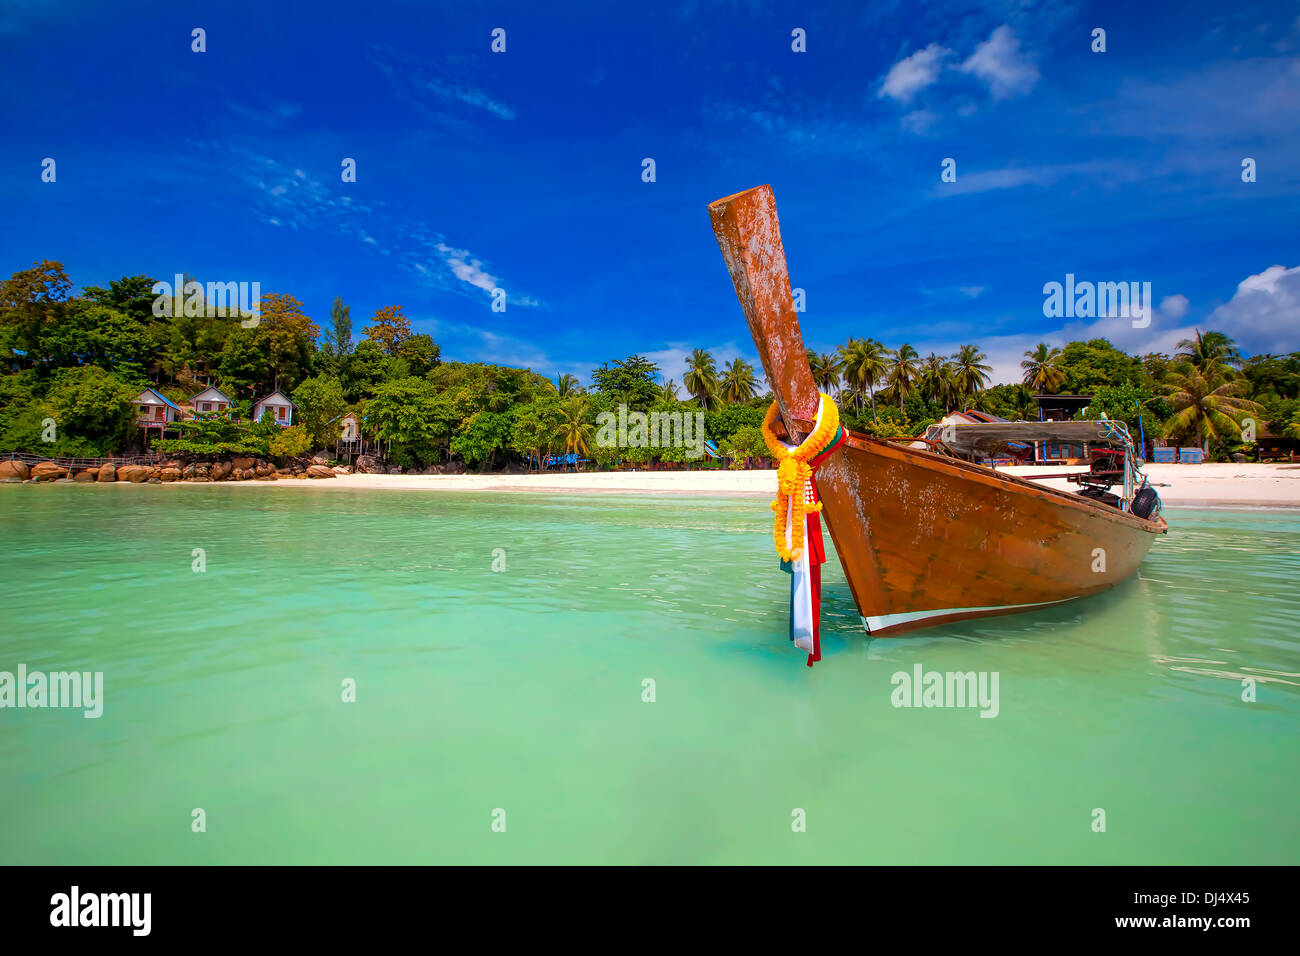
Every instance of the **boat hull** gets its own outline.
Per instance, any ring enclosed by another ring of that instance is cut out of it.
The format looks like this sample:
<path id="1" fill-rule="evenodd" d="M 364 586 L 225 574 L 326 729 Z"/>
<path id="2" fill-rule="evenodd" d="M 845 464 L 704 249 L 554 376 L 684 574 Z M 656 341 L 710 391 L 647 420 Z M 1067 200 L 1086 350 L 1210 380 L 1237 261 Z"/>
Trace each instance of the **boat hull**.
<path id="1" fill-rule="evenodd" d="M 1033 610 L 1105 591 L 1133 573 L 1166 524 L 1142 519 L 996 472 L 854 435 L 846 447 L 821 465 L 816 478 L 824 517 L 866 630 L 875 636 L 892 636 L 950 621 Z"/>

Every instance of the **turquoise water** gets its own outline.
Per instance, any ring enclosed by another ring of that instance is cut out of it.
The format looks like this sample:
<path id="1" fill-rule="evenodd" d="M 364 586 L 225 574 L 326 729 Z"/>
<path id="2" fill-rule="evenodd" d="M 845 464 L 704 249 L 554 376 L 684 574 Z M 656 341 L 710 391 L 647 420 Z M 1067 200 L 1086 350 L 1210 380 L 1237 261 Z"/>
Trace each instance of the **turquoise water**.
<path id="1" fill-rule="evenodd" d="M 786 640 L 787 578 L 776 569 L 766 499 L 385 492 L 301 488 L 0 486 L 0 669 L 103 671 L 106 704 L 99 720 L 71 710 L 0 709 L 0 863 L 1300 863 L 1296 794 L 1300 764 L 1299 512 L 1170 510 L 1170 526 L 1135 578 L 1103 597 L 1029 614 L 948 625 L 912 638 L 866 639 L 837 563 L 826 565 L 824 662 L 810 670 Z M 925 671 L 998 672 L 999 713 L 989 720 L 973 708 L 894 708 L 891 676 L 920 664 Z M 206 832 L 192 832 L 193 809 L 206 812 Z M 356 681 L 356 702 L 341 700 L 344 680 Z M 1255 702 L 1242 701 L 1245 677 L 1255 678 Z M 1094 809 L 1105 810 L 1105 832 L 1094 832 Z M 792 832 L 795 810 L 804 811 L 806 832 Z M 654 703 L 642 701 L 645 679 L 654 680 Z M 505 810 L 505 832 L 492 830 L 496 810 Z"/>

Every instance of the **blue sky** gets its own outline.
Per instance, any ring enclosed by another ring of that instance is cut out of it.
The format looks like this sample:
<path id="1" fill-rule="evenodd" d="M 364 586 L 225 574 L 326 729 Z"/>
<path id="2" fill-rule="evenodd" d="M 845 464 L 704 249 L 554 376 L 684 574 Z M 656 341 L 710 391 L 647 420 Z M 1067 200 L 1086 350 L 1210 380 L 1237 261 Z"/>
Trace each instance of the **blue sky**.
<path id="1" fill-rule="evenodd" d="M 447 358 L 496 361 L 582 377 L 608 358 L 647 353 L 680 383 L 683 355 L 696 346 L 757 362 L 705 212 L 710 200 L 765 182 L 775 188 L 794 285 L 806 289 L 805 341 L 823 351 L 853 335 L 943 352 L 973 341 L 990 353 L 999 381 L 1014 378 L 1024 348 L 1102 334 L 1128 350 L 1168 350 L 1194 326 L 1224 328 L 1250 352 L 1300 350 L 1300 6 L 1295 3 L 844 3 L 490 3 L 64 2 L 0 1 L 0 109 L 4 145 L 0 153 L 0 270 L 9 273 L 43 257 L 64 261 L 77 285 L 102 284 L 127 272 L 262 283 L 263 292 L 292 292 L 322 324 L 336 294 L 351 304 L 357 332 L 377 307 L 400 303 L 416 329 L 434 334 Z M 1158 311 L 1146 330 L 1122 319 L 1044 319 L 1042 285 L 1070 273 L 1096 281 L 1150 281 Z M 357 159 L 357 183 L 341 182 L 342 158 Z M 957 182 L 940 182 L 941 160 L 956 159 Z M 1257 161 L 1257 182 L 1241 182 L 1242 158 Z M 491 288 L 507 290 L 506 312 L 491 311 Z M 205 29 L 207 53 L 191 52 L 192 28 Z M 57 182 L 41 182 L 43 158 L 57 160 Z M 506 29 L 506 53 L 491 53 L 491 32 Z M 792 29 L 805 29 L 807 53 L 791 51 Z M 1106 53 L 1089 50 L 1096 27 L 1106 29 Z M 643 158 L 656 160 L 656 182 L 642 182 Z"/>

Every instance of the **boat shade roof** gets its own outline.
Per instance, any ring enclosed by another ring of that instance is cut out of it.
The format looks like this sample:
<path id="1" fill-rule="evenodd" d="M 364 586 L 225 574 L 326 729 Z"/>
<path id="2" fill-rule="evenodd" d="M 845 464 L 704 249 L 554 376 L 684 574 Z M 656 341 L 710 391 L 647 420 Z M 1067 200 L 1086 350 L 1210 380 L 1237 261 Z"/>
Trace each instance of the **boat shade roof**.
<path id="1" fill-rule="evenodd" d="M 1062 421 L 953 424 L 944 444 L 961 454 L 991 454 L 1007 444 L 1043 441 L 1052 442 L 1087 442 L 1124 445 L 1131 443 L 1126 426 L 1122 421 L 1101 420 L 1097 421 Z M 927 429 L 926 438 L 944 439 L 944 430 L 950 426 L 938 424 Z"/>

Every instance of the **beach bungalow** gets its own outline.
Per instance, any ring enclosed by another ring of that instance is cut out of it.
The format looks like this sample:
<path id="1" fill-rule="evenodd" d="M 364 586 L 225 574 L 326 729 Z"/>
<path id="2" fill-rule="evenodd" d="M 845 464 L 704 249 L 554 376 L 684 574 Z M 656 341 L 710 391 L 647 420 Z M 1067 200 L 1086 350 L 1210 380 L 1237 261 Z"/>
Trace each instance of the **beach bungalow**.
<path id="1" fill-rule="evenodd" d="M 338 419 L 340 430 L 340 441 L 346 443 L 356 442 L 360 440 L 360 425 L 358 417 L 356 413 L 350 412 L 342 416 Z"/>
<path id="2" fill-rule="evenodd" d="M 276 423 L 283 427 L 289 427 L 292 423 L 294 405 L 290 399 L 277 389 L 263 398 L 256 401 L 253 406 L 253 421 L 260 421 L 266 411 L 270 411 Z"/>
<path id="3" fill-rule="evenodd" d="M 1033 398 L 1039 406 L 1039 420 L 1044 421 L 1068 421 L 1088 407 L 1092 399 L 1092 395 L 1072 394 L 1033 394 Z"/>
<path id="4" fill-rule="evenodd" d="M 181 418 L 181 410 L 177 405 L 158 392 L 150 388 L 147 388 L 136 397 L 137 410 L 137 425 L 147 429 L 152 428 L 165 429 L 167 425 Z"/>
<path id="5" fill-rule="evenodd" d="M 201 415 L 226 411 L 234 407 L 234 401 L 217 387 L 210 386 L 192 398 L 192 405 L 195 415 Z"/>

